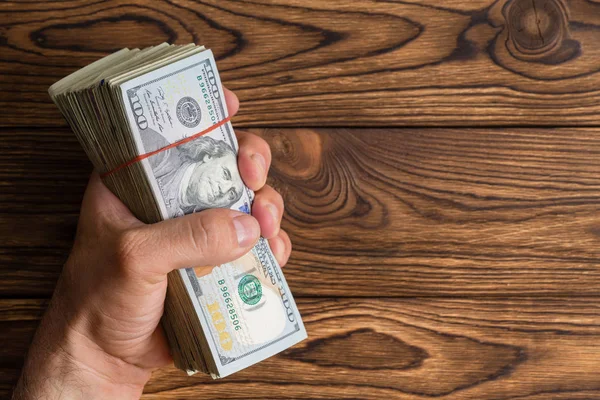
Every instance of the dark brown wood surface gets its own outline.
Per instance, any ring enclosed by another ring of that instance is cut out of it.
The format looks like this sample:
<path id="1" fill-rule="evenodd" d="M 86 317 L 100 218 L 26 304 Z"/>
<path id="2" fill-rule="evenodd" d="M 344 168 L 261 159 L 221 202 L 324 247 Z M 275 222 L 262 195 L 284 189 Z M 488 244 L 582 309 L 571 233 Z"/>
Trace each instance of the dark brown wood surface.
<path id="1" fill-rule="evenodd" d="M 572 299 L 543 298 L 495 299 L 480 298 L 458 299 L 405 299 L 393 298 L 371 299 L 300 299 L 298 303 L 310 336 L 309 340 L 281 354 L 223 380 L 214 381 L 205 376 L 188 377 L 172 367 L 157 371 L 146 388 L 145 399 L 378 399 L 387 398 L 410 399 L 525 399 L 529 400 L 564 399 L 600 399 L 600 386 L 596 368 L 600 355 L 600 327 L 599 306 L 596 298 L 581 297 Z M 0 390 L 6 391 L 17 375 L 12 365 L 21 361 L 44 305 L 40 300 L 0 300 L 0 339 L 13 341 L 11 345 L 0 349 Z"/>
<path id="2" fill-rule="evenodd" d="M 534 0 L 398 1 L 354 0 L 350 1 L 286 0 L 131 1 L 123 0 L 92 1 L 66 0 L 49 2 L 7 1 L 0 3 L 0 42 L 3 53 L 0 62 L 0 121 L 4 126 L 65 125 L 46 93 L 48 85 L 105 54 L 124 47 L 141 47 L 165 41 L 184 43 L 193 41 L 207 44 L 215 51 L 224 82 L 237 92 L 244 103 L 236 123 L 247 126 L 400 125 L 468 125 L 483 124 L 556 125 L 600 124 L 600 63 L 600 2 L 587 0 Z"/>
<path id="3" fill-rule="evenodd" d="M 250 127 L 270 143 L 275 158 L 269 181 L 283 194 L 288 209 L 283 222 L 295 246 L 286 274 L 306 324 L 310 339 L 279 355 L 218 382 L 202 376 L 189 377 L 172 368 L 157 371 L 146 388 L 145 399 L 383 399 L 600 400 L 600 89 L 600 2 L 589 0 L 346 1 L 254 0 L 103 1 L 62 0 L 50 2 L 0 1 L 0 399 L 8 396 L 18 376 L 28 346 L 71 245 L 82 194 L 92 167 L 46 93 L 50 83 L 119 47 L 144 47 L 163 41 L 204 43 L 215 51 L 224 80 L 243 100 L 235 128 Z"/>
<path id="4" fill-rule="evenodd" d="M 269 182 L 281 192 L 287 205 L 284 223 L 295 245 L 290 268 L 286 270 L 296 296 L 431 296 L 600 295 L 600 270 L 597 265 L 600 247 L 600 135 L 592 128 L 536 129 L 268 129 L 253 129 L 270 143 L 275 158 Z M 49 297 L 72 241 L 80 201 L 91 166 L 69 129 L 6 130 L 0 133 L 0 181 L 6 189 L 1 192 L 0 266 L 4 275 L 0 289 L 6 296 Z"/>

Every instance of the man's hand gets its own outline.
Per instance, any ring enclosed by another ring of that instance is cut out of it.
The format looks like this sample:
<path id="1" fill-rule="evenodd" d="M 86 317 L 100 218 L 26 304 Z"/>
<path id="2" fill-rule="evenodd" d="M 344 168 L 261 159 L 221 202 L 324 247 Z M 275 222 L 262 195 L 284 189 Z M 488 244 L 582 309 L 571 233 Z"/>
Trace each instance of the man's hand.
<path id="1" fill-rule="evenodd" d="M 14 399 L 97 398 L 122 399 L 139 397 L 153 369 L 171 362 L 166 340 L 159 324 L 162 314 L 167 285 L 167 273 L 175 269 L 206 265 L 218 265 L 235 260 L 249 251 L 261 235 L 268 239 L 275 255 L 281 266 L 286 263 L 291 251 L 291 243 L 286 233 L 279 228 L 284 207 L 282 197 L 265 183 L 271 160 L 271 154 L 267 143 L 256 135 L 240 132 L 238 164 L 245 185 L 257 192 L 251 216 L 227 209 L 214 209 L 150 225 L 141 222 L 105 187 L 96 173 L 92 175 L 84 197 L 74 246 L 57 285 L 54 295 L 32 343 L 21 378 L 14 393 Z M 225 89 L 230 116 L 236 114 L 239 103 L 234 94 Z"/>

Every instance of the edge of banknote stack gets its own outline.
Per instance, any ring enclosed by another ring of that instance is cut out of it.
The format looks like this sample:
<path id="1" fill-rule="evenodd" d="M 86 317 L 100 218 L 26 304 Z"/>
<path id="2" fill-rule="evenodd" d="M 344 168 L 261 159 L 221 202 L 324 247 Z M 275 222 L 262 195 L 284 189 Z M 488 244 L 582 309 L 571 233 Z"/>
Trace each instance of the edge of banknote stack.
<path id="1" fill-rule="evenodd" d="M 153 223 L 185 213 L 199 211 L 207 205 L 192 208 L 173 207 L 167 197 L 169 180 L 158 169 L 156 160 L 148 159 L 132 162 L 150 151 L 148 135 L 154 135 L 168 144 L 202 129 L 223 123 L 211 133 L 213 140 L 226 142 L 237 153 L 237 142 L 230 122 L 222 123 L 228 117 L 221 84 L 212 53 L 203 47 L 192 44 L 179 46 L 164 43 L 147 49 L 123 49 L 105 57 L 67 76 L 50 87 L 49 94 L 68 122 L 96 170 L 102 173 L 105 185 L 126 204 L 135 216 L 145 223 Z M 168 286 L 163 323 L 176 366 L 190 374 L 200 371 L 210 374 L 214 379 L 226 376 L 275 354 L 307 338 L 304 326 L 281 270 L 271 252 L 263 237 L 244 261 L 237 264 L 216 266 L 200 277 L 195 266 L 168 274 Z M 243 194 L 233 188 L 231 196 L 238 209 L 249 211 L 254 194 L 244 186 Z M 177 164 L 188 180 L 197 168 L 196 164 Z M 263 333 L 260 326 L 271 330 Z M 159 157 L 167 158 L 165 150 Z"/>

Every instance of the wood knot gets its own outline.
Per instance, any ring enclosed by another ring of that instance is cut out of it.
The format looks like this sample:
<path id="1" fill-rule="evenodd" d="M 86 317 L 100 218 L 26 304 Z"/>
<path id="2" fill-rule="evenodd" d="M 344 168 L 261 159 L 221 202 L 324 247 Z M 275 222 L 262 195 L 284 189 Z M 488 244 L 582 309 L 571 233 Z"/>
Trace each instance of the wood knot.
<path id="1" fill-rule="evenodd" d="M 142 48 L 162 42 L 168 42 L 172 43 L 177 40 L 178 36 L 174 30 L 159 19 L 139 14 L 123 14 L 116 17 L 104 17 L 77 22 L 44 25 L 41 29 L 35 30 L 30 33 L 30 39 L 39 47 L 53 49 L 101 53 L 112 52 L 125 47 L 138 47 Z M 107 32 L 111 32 L 111 40 L 106 39 Z"/>
<path id="2" fill-rule="evenodd" d="M 564 62 L 579 54 L 579 44 L 569 39 L 569 22 L 567 6 L 560 0 L 512 0 L 507 3 L 503 11 L 504 17 L 506 19 L 509 36 L 508 46 L 511 53 L 515 58 L 525 61 L 540 62 L 550 64 L 556 64 Z"/>
<path id="3" fill-rule="evenodd" d="M 309 341 L 304 348 L 297 348 L 286 351 L 284 355 L 293 359 L 327 367 L 340 367 L 358 370 L 406 370 L 420 367 L 429 356 L 424 349 L 411 345 L 393 336 L 366 328 L 362 328 L 330 337 Z"/>
<path id="4" fill-rule="evenodd" d="M 300 129 L 292 131 L 272 129 L 264 132 L 263 136 L 271 146 L 275 168 L 279 167 L 283 173 L 289 177 L 293 177 L 297 179 L 310 179 L 319 173 L 321 167 L 322 147 L 321 137 L 313 131 L 308 129 Z"/>

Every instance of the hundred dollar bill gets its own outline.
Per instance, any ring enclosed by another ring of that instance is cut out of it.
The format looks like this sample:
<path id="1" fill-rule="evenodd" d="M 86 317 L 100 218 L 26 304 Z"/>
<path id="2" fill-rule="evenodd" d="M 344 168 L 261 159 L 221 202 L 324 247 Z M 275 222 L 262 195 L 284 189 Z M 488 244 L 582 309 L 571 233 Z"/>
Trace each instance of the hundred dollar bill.
<path id="1" fill-rule="evenodd" d="M 252 251 L 240 259 L 208 270 L 194 266 L 179 272 L 194 306 L 218 370 L 218 376 L 223 377 L 269 357 L 306 338 L 306 332 L 299 313 L 282 272 L 265 239 L 261 238 Z M 120 85 L 125 111 L 139 155 L 152 152 L 208 129 L 228 117 L 223 91 L 212 52 L 206 50 L 135 78 Z M 231 124 L 227 122 L 206 134 L 183 144 L 169 148 L 141 161 L 164 220 L 209 208 L 229 208 L 249 213 L 254 195 L 244 184 L 237 168 L 238 144 Z"/>

